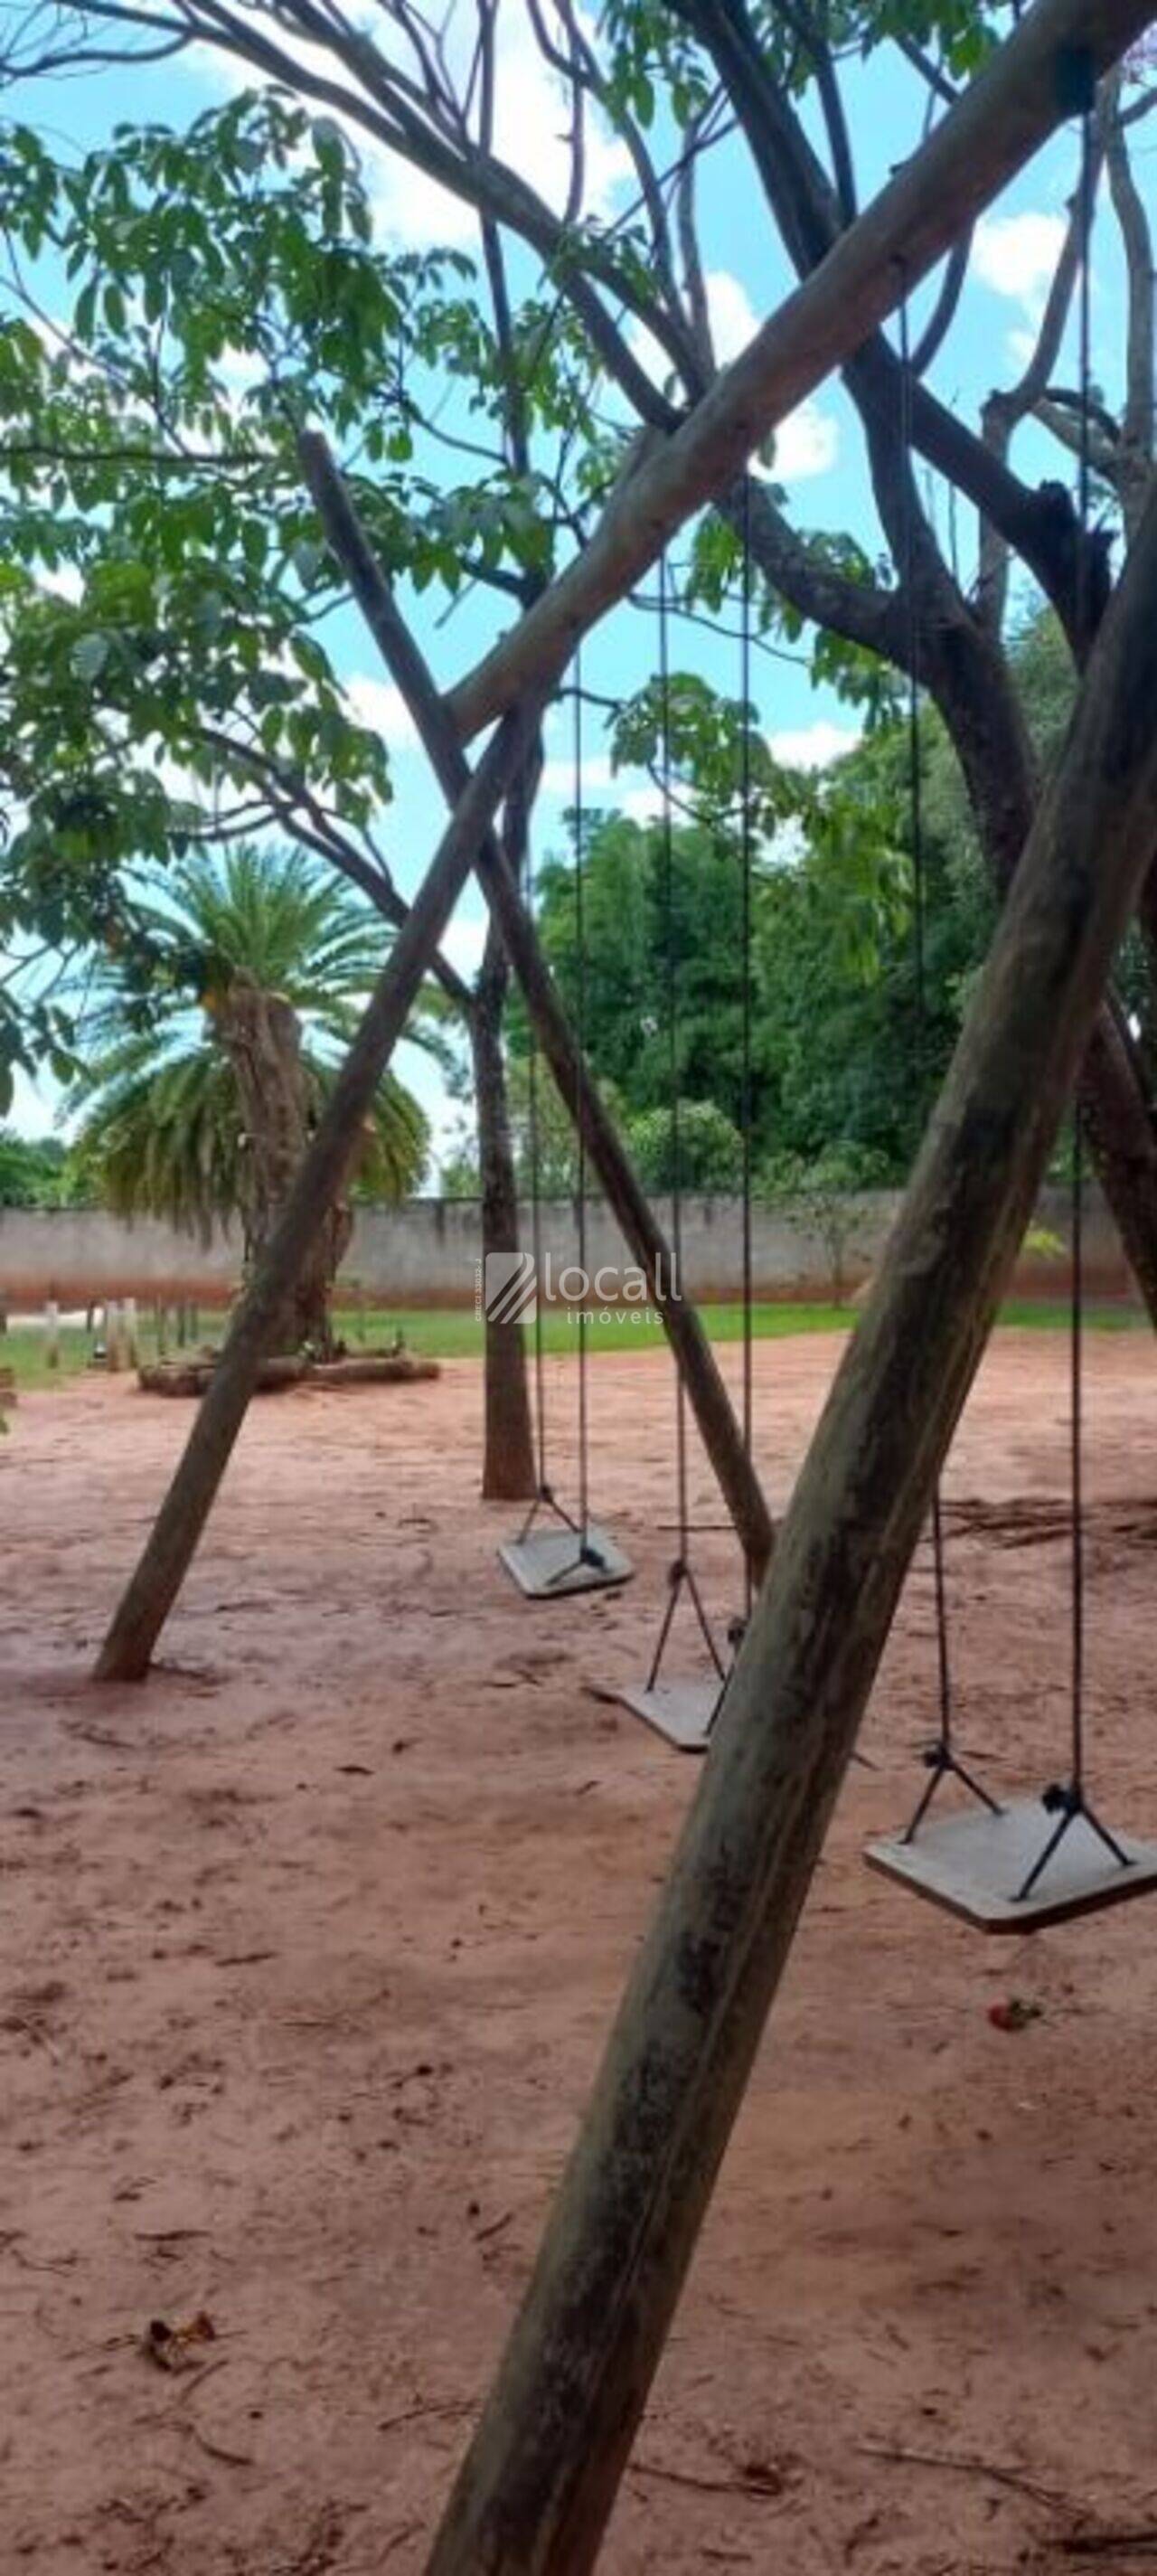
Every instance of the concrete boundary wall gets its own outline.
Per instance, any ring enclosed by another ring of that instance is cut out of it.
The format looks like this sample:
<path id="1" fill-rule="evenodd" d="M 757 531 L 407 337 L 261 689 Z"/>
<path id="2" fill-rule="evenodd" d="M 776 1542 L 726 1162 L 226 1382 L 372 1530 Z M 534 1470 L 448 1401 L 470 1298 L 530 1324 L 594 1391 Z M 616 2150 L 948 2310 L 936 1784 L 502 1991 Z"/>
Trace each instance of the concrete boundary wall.
<path id="1" fill-rule="evenodd" d="M 111 1297 L 224 1306 L 236 1291 L 241 1264 L 240 1237 L 223 1232 L 206 1245 L 147 1219 L 130 1226 L 100 1210 L 36 1211 L 4 1208 L 0 1213 L 0 1297 L 10 1310 L 40 1307 L 49 1297 L 72 1308 Z M 473 1307 L 481 1249 L 479 1205 L 473 1200 L 413 1200 L 399 1208 L 359 1208 L 341 1282 L 347 1301 L 390 1307 Z M 833 1264 L 822 1240 L 778 1211 L 757 1206 L 752 1220 L 755 1295 L 762 1301 L 829 1298 Z M 741 1204 L 736 1197 L 693 1196 L 683 1208 L 684 1287 L 697 1300 L 731 1301 L 741 1288 Z M 869 1276 L 900 1203 L 898 1192 L 873 1192 L 857 1198 L 844 1265 L 852 1288 Z M 1128 1298 L 1135 1293 L 1114 1229 L 1097 1194 L 1090 1190 L 1087 1223 L 1088 1285 L 1097 1296 Z M 617 1303 L 615 1289 L 631 1266 L 619 1229 L 601 1201 L 588 1203 L 588 1262 L 598 1303 Z M 541 1224 L 552 1284 L 577 1257 L 574 1203 L 546 1203 Z M 1068 1263 L 1061 1259 L 1024 1259 L 1015 1284 L 1022 1295 L 1053 1296 L 1068 1293 Z M 1050 1190 L 1042 1201 L 1038 1223 L 1062 1241 L 1068 1236 L 1066 1193 Z M 522 1210 L 522 1240 L 531 1241 L 530 1212 Z"/>

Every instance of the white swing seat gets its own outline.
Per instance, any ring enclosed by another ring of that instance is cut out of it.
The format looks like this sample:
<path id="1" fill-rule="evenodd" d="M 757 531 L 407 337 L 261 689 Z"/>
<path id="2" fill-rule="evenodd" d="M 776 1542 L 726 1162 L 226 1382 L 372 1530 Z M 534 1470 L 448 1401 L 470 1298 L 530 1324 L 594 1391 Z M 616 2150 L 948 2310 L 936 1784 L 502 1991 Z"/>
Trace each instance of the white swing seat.
<path id="1" fill-rule="evenodd" d="M 994 1814 L 980 1807 L 935 1817 L 923 1823 L 909 1843 L 895 1837 L 874 1841 L 864 1852 L 869 1866 L 988 1934 L 1008 1936 L 1032 1932 L 1157 1890 L 1157 1848 L 1111 1829 L 1126 1865 L 1106 1847 L 1083 1814 L 1077 1814 L 1028 1897 L 1018 1895 L 1055 1828 L 1055 1818 L 1039 1799 L 1014 1802 Z"/>
<path id="2" fill-rule="evenodd" d="M 592 1521 L 587 1527 L 585 1548 L 578 1532 L 565 1525 L 530 1531 L 525 1537 L 504 1543 L 498 1550 L 500 1561 L 527 1598 L 548 1599 L 622 1585 L 633 1576 L 633 1564 L 601 1527 Z"/>
<path id="3" fill-rule="evenodd" d="M 725 1685 L 716 1675 L 699 1680 L 683 1679 L 657 1682 L 652 1688 L 642 1683 L 626 1685 L 614 1693 L 618 1701 L 681 1752 L 700 1754 L 707 1750 L 714 1721 Z"/>

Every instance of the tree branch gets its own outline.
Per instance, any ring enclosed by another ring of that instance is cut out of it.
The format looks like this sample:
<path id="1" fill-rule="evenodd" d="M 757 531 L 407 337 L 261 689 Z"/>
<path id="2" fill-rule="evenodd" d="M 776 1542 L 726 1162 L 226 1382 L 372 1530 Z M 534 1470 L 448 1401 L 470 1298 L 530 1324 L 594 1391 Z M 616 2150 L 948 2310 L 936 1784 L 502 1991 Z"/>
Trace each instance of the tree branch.
<path id="1" fill-rule="evenodd" d="M 400 930 L 409 916 L 409 906 L 397 890 L 390 872 L 379 862 L 368 861 L 337 821 L 323 806 L 298 773 L 288 780 L 272 756 L 240 741 L 218 726 L 200 725 L 196 735 L 206 746 L 248 769 L 262 784 L 269 810 L 294 837 L 338 868 L 392 927 Z M 468 1019 L 473 998 L 467 985 L 439 950 L 432 962 L 432 970 L 456 1008 Z"/>
<path id="2" fill-rule="evenodd" d="M 1126 348 L 1126 397 L 1120 432 L 1119 488 L 1128 533 L 1135 533 L 1143 507 L 1154 458 L 1155 347 L 1153 234 L 1147 207 L 1135 180 L 1120 107 L 1120 76 L 1108 84 L 1109 100 L 1105 146 L 1110 194 L 1124 249 L 1128 291 L 1128 318 Z"/>
<path id="3" fill-rule="evenodd" d="M 638 1183 L 564 1014 L 532 922 L 492 829 L 479 844 L 478 877 L 528 1002 L 549 1066 L 658 1306 L 712 1465 L 752 1569 L 764 1567 L 771 1553 L 772 1527 L 757 1477 L 747 1455 L 721 1375 L 694 1305 L 679 1293 L 664 1235 Z M 302 469 L 332 550 L 341 565 L 379 650 L 414 719 L 447 802 L 456 809 L 470 773 L 452 719 L 410 631 L 401 617 L 325 441 L 313 432 L 298 440 Z"/>
<path id="4" fill-rule="evenodd" d="M 673 0 L 673 5 L 709 47 L 728 86 L 778 227 L 799 274 L 805 278 L 841 238 L 839 204 L 800 121 L 769 75 L 742 0 Z M 1054 496 L 1032 493 L 962 420 L 918 382 L 911 392 L 911 436 L 928 460 L 963 492 L 1022 556 L 1073 636 L 1083 593 L 1077 575 L 1078 534 L 1072 512 L 1066 525 L 1059 522 Z M 845 364 L 845 376 L 868 437 L 878 501 L 895 551 L 897 527 L 906 528 L 919 503 L 914 480 L 893 449 L 901 401 L 896 356 L 881 333 L 870 333 Z M 901 250 L 904 292 L 918 282 Z M 930 533 L 923 529 L 924 552 L 929 555 Z M 960 107 L 939 131 L 948 131 Z"/>
<path id="5" fill-rule="evenodd" d="M 541 602 L 453 694 L 451 703 L 463 740 L 494 718 L 534 673 L 546 678 L 561 671 L 577 637 L 632 586 L 692 512 L 730 485 L 765 436 L 873 331 L 899 299 L 905 281 L 911 287 L 940 260 L 979 211 L 1062 118 L 1054 74 L 1058 46 L 1086 43 L 1102 67 L 1131 41 L 1145 21 L 1146 0 L 1038 0 L 1038 4 L 933 134 L 769 321 L 604 519 L 579 560 L 557 580 Z"/>

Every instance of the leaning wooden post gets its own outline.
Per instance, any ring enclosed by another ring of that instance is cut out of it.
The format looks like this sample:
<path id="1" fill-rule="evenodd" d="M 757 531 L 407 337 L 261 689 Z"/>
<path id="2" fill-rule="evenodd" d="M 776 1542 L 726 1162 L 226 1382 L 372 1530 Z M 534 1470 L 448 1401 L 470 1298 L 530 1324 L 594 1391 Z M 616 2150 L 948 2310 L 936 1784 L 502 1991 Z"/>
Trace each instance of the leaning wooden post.
<path id="1" fill-rule="evenodd" d="M 105 1368 L 108 1373 L 119 1373 L 123 1365 L 121 1310 L 120 1301 L 109 1299 L 105 1307 Z"/>
<path id="2" fill-rule="evenodd" d="M 658 1911 L 635 1965 L 527 2294 L 427 2566 L 432 2576 L 582 2576 L 593 2565 L 850 1755 L 919 1530 L 1032 1208 L 1108 975 L 1150 862 L 1157 828 L 1157 487 L 1118 592 L 1106 615 L 1060 763 L 1045 794 L 872 1297 L 837 1377 L 785 1519 Z"/>
<path id="3" fill-rule="evenodd" d="M 662 1320 L 707 1454 L 757 1583 L 765 1572 L 774 1537 L 771 1518 L 722 1376 L 694 1303 L 684 1298 L 664 1231 L 640 1184 L 577 1044 L 516 880 L 494 833 L 480 845 L 479 879 L 561 1097 L 586 1142 L 588 1154 Z M 318 433 L 307 432 L 298 439 L 303 471 L 333 553 L 350 584 L 379 650 L 408 707 L 444 794 L 452 806 L 471 774 L 444 701 L 398 609 L 327 444 Z"/>
<path id="4" fill-rule="evenodd" d="M 390 954 L 255 1276 L 234 1314 L 232 1325 L 172 1483 L 95 1665 L 99 1680 L 141 1679 L 190 1563 L 245 1415 L 288 1282 L 292 1282 L 346 1175 L 350 1153 L 474 860 L 483 834 L 530 740 L 541 708 L 538 698 L 502 723 L 457 805 L 433 861 Z"/>
<path id="5" fill-rule="evenodd" d="M 54 1296 L 45 1303 L 45 1353 L 46 1367 L 51 1370 L 58 1370 L 60 1363 L 60 1327 L 58 1302 Z"/>

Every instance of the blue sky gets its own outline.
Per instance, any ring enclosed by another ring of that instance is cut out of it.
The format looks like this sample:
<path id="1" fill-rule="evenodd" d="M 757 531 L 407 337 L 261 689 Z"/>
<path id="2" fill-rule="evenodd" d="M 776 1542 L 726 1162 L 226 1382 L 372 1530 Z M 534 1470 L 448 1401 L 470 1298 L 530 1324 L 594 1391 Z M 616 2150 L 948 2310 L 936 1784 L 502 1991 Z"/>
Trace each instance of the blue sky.
<path id="1" fill-rule="evenodd" d="M 1066 134 L 1050 145 L 978 227 L 970 278 L 957 323 L 933 375 L 939 393 L 972 418 L 992 384 L 1013 382 L 1022 367 L 1058 248 L 1075 171 L 1074 140 Z M 36 124 L 58 149 L 79 152 L 107 138 L 116 122 L 159 119 L 178 127 L 239 84 L 232 69 L 204 55 L 159 67 L 24 84 L 8 95 L 7 112 Z M 705 163 L 700 189 L 701 224 L 718 355 L 732 358 L 789 284 L 788 268 L 758 204 L 743 152 L 730 141 Z M 360 717 L 379 726 L 389 744 L 395 795 L 381 832 L 403 892 L 413 890 L 440 831 L 444 813 L 396 693 L 383 679 L 368 637 L 351 610 L 334 618 L 326 638 Z M 776 471 L 799 525 L 849 530 L 871 549 L 878 539 L 855 416 L 839 386 L 828 384 L 785 426 L 777 446 Z M 504 0 L 500 146 L 548 196 L 562 184 L 561 121 L 526 33 L 521 0 Z M 855 739 L 855 713 L 812 687 L 802 660 L 756 657 L 754 685 L 765 730 L 784 759 L 813 763 L 832 756 Z M 881 54 L 848 83 L 864 201 L 917 141 L 922 103 L 911 80 Z M 382 240 L 424 245 L 449 238 L 472 250 L 472 218 L 428 184 L 374 152 L 366 161 Z M 593 689 L 619 695 L 649 675 L 656 651 L 654 620 L 628 607 L 610 617 L 584 648 L 584 681 Z M 492 599 L 474 596 L 441 621 L 427 602 L 416 609 L 417 628 L 439 679 L 447 685 L 490 644 L 506 619 Z M 1119 374 L 1124 286 L 1106 227 L 1094 271 L 1098 373 L 1111 395 Z M 539 853 L 559 843 L 562 812 L 573 800 L 569 713 L 561 705 L 551 716 L 538 829 Z M 587 719 L 586 799 L 649 812 L 654 794 L 641 776 L 613 781 L 597 722 Z M 673 660 L 737 692 L 738 649 L 683 624 L 672 639 Z M 634 190 L 612 138 L 595 133 L 590 150 L 591 200 L 607 218 L 620 211 Z M 482 903 L 471 889 L 445 944 L 456 963 L 468 970 L 480 954 L 484 925 Z M 440 1144 L 454 1123 L 429 1062 L 409 1048 L 399 1068 L 427 1102 Z M 1063 458 L 1043 433 L 1029 430 L 1015 453 L 1018 465 L 1033 476 L 1067 471 Z M 21 1089 L 15 1117 L 30 1132 L 48 1124 L 54 1105 L 49 1087 Z M 967 511 L 960 512 L 960 542 L 965 570 L 973 549 Z M 945 495 L 929 487 L 929 503 L 945 529 Z"/>

